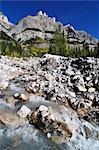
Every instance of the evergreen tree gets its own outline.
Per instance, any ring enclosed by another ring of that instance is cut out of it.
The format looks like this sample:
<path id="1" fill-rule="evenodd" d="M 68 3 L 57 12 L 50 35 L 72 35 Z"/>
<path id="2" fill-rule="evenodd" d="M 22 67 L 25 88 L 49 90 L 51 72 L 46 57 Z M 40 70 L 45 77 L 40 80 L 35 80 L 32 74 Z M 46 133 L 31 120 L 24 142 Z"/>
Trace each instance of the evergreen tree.
<path id="1" fill-rule="evenodd" d="M 97 52 L 96 57 L 98 57 L 99 59 L 99 42 L 98 40 L 97 47 L 97 51 L 96 54 Z"/>
<path id="2" fill-rule="evenodd" d="M 67 55 L 67 42 L 66 37 L 63 31 L 62 34 L 60 31 L 56 31 L 54 34 L 54 36 L 52 40 L 50 42 L 49 53 L 52 54 L 60 55 L 65 56 Z"/>
<path id="3" fill-rule="evenodd" d="M 8 56 L 12 55 L 11 54 L 9 47 L 7 46 L 5 50 L 5 54 Z"/>

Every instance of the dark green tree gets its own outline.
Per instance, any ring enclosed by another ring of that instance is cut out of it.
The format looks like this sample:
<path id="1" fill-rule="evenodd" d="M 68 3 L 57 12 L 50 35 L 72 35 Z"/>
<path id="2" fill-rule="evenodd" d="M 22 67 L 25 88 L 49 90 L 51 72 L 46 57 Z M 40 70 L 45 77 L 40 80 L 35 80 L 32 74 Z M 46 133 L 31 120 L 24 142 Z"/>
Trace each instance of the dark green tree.
<path id="1" fill-rule="evenodd" d="M 99 59 L 99 42 L 98 40 L 97 46 L 96 50 L 97 48 L 97 54 L 96 55 Z"/>
<path id="2" fill-rule="evenodd" d="M 53 39 L 50 40 L 49 53 L 52 54 L 60 55 L 65 56 L 67 55 L 67 40 L 65 35 L 64 32 L 56 31 L 54 34 Z"/>

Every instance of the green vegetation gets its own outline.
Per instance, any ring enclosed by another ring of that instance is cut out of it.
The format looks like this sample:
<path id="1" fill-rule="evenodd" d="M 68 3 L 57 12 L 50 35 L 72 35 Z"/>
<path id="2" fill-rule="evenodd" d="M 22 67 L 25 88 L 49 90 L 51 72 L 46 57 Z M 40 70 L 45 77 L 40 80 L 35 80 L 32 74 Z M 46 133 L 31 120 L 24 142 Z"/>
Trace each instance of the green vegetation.
<path id="1" fill-rule="evenodd" d="M 76 42 L 74 45 L 74 47 L 70 48 L 65 35 L 64 36 L 64 31 L 62 34 L 60 31 L 56 31 L 53 38 L 50 42 L 49 53 L 52 54 L 64 56 L 71 57 L 99 57 L 99 42 L 98 45 L 95 49 L 96 50 L 89 49 L 89 45 L 87 44 L 83 45 L 83 46 L 82 50 Z"/>
<path id="2" fill-rule="evenodd" d="M 22 49 L 20 44 L 18 44 L 20 43 L 14 40 L 5 33 L 4 32 L 0 32 L 0 55 L 4 55 L 16 57 L 20 57 L 21 55 Z"/>
<path id="3" fill-rule="evenodd" d="M 34 44 L 40 44 L 48 42 L 44 39 L 42 39 L 38 37 L 35 38 L 32 38 L 24 42 L 25 46 L 27 44 L 33 45 Z"/>
<path id="4" fill-rule="evenodd" d="M 39 56 L 40 57 L 45 54 L 48 53 L 48 48 L 40 48 L 33 46 L 30 48 L 30 56 Z"/>
<path id="5" fill-rule="evenodd" d="M 74 43 L 74 46 L 72 47 L 68 44 L 67 39 L 64 33 L 65 32 L 56 31 L 54 34 L 53 39 L 52 39 L 49 41 L 48 41 L 44 39 L 38 38 L 40 37 L 33 38 L 27 41 L 23 42 L 22 43 L 20 39 L 17 41 L 16 41 L 12 38 L 7 35 L 6 33 L 2 32 L 0 32 L 0 55 L 5 55 L 15 57 L 27 57 L 40 56 L 40 57 L 46 53 L 48 53 L 58 55 L 72 57 L 85 57 L 90 56 L 95 57 L 99 57 L 99 42 L 95 50 L 89 49 L 89 48 L 88 44 L 83 45 L 82 50 L 77 43 Z M 45 45 L 49 43 L 49 48 Z"/>
<path id="6" fill-rule="evenodd" d="M 52 40 L 50 40 L 50 44 L 49 51 L 50 54 L 54 54 L 63 56 L 67 56 L 66 55 L 68 51 L 67 46 L 67 42 L 66 37 L 63 31 L 62 33 L 58 31 L 56 31 Z"/>
<path id="7" fill-rule="evenodd" d="M 16 41 L 3 32 L 0 32 L 0 55 L 5 55 L 13 57 L 23 57 L 38 56 L 42 56 L 44 54 L 48 52 L 48 48 L 47 47 L 41 48 L 40 48 L 34 45 L 37 44 L 41 44 L 45 42 L 46 42 L 46 41 L 37 37 L 35 39 L 31 39 L 25 42 Z"/>

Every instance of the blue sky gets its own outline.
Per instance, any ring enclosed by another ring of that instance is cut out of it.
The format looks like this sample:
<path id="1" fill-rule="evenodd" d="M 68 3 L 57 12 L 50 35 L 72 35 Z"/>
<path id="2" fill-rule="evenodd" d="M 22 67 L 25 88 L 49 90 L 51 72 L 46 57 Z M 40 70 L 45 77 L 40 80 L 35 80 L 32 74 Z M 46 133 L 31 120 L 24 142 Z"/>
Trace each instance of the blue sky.
<path id="1" fill-rule="evenodd" d="M 94 36 L 99 39 L 99 1 L 97 0 L 96 2 L 95 0 L 91 1 L 80 1 L 82 0 L 76 1 L 55 1 L 46 1 L 48 0 L 43 1 L 39 0 L 41 1 L 26 0 L 25 1 L 13 0 L 11 1 L 7 0 L 0 0 L 1 5 L 0 10 L 1 11 L 6 15 L 8 16 L 9 20 L 13 22 L 14 23 L 18 22 L 19 20 L 25 16 L 30 15 L 35 15 L 39 10 L 43 10 L 45 12 L 50 16 L 54 17 L 54 15 L 57 19 L 57 21 L 59 21 L 63 23 L 64 25 L 69 23 L 69 24 L 73 25 L 76 29 L 80 30 L 84 30 L 88 32 Z"/>

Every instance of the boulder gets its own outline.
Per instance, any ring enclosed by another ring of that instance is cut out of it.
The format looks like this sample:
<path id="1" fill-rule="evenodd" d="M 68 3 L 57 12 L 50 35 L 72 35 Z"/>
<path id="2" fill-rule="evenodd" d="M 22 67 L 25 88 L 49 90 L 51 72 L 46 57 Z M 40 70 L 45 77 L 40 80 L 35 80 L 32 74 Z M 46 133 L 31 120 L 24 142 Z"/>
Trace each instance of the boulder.
<path id="1" fill-rule="evenodd" d="M 16 102 L 13 96 L 11 96 L 6 99 L 6 103 L 13 105 L 15 105 L 15 101 Z"/>
<path id="2" fill-rule="evenodd" d="M 52 139 L 54 142 L 59 143 L 64 143 L 62 142 L 66 141 L 72 137 L 72 132 L 68 125 L 67 124 L 62 122 L 61 120 L 61 118 L 59 122 L 57 119 L 58 119 L 57 112 L 54 112 L 53 108 L 49 106 L 49 107 L 42 105 L 37 109 L 38 110 L 32 113 L 30 118 L 31 122 L 32 123 L 36 126 L 35 127 L 41 130 L 45 133 L 46 133 L 47 137 Z M 60 141 L 57 140 L 60 139 Z M 44 114 L 47 113 L 46 115 Z M 60 119 L 61 117 L 59 116 Z"/>
<path id="3" fill-rule="evenodd" d="M 21 93 L 15 93 L 14 96 L 14 98 L 19 98 L 20 94 Z"/>
<path id="4" fill-rule="evenodd" d="M 27 108 L 24 104 L 17 113 L 20 117 L 21 118 L 26 118 L 31 112 L 31 111 L 28 107 Z"/>
<path id="5" fill-rule="evenodd" d="M 92 88 L 92 87 L 88 89 L 88 92 L 91 93 L 95 92 L 95 88 Z"/>
<path id="6" fill-rule="evenodd" d="M 5 125 L 9 127 L 19 127 L 19 126 L 24 124 L 25 123 L 23 119 L 20 119 L 20 118 L 14 111 L 6 109 L 2 110 L 0 110 L 0 121 Z"/>
<path id="7" fill-rule="evenodd" d="M 20 94 L 20 99 L 24 100 L 22 101 L 27 101 L 29 99 L 27 95 L 23 93 Z"/>
<path id="8" fill-rule="evenodd" d="M 88 90 L 86 88 L 80 85 L 78 86 L 77 87 L 80 92 L 86 92 Z"/>

